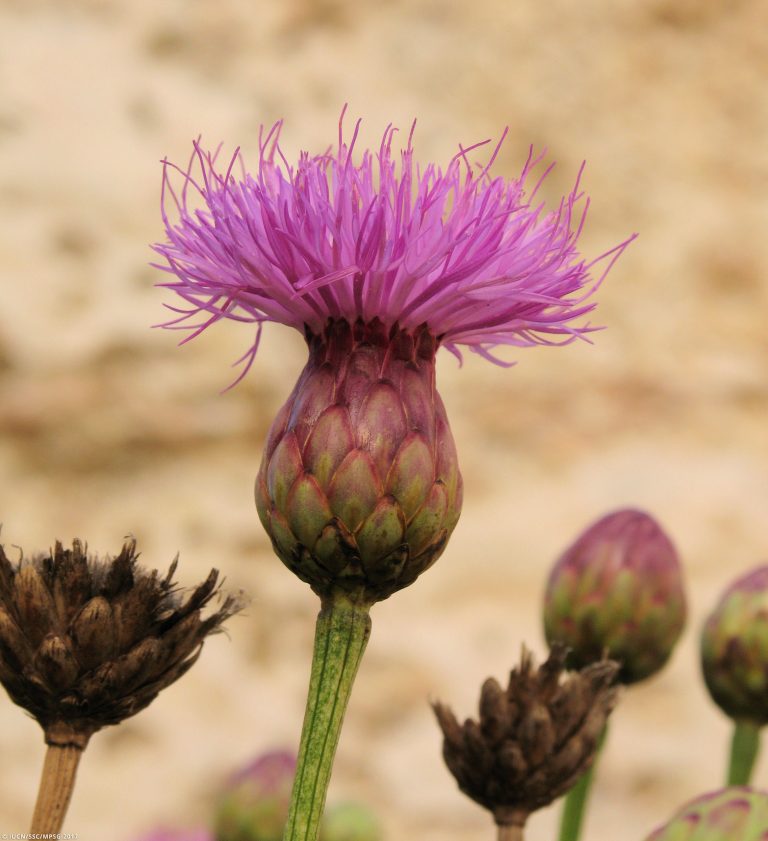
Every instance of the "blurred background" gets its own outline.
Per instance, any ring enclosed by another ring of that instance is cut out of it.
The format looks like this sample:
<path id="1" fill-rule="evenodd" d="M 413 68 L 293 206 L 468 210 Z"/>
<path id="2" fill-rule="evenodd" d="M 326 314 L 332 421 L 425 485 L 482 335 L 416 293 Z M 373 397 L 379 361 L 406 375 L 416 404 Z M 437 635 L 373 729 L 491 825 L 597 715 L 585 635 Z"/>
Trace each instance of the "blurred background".
<path id="1" fill-rule="evenodd" d="M 511 131 L 493 172 L 514 176 L 534 144 L 558 163 L 545 188 L 552 200 L 570 189 L 583 158 L 592 206 L 581 246 L 589 258 L 640 232 L 601 290 L 596 343 L 520 351 L 511 370 L 441 354 L 437 370 L 467 484 L 463 517 L 442 560 L 414 586 L 373 609 L 374 631 L 348 715 L 330 798 L 369 801 L 383 817 L 388 840 L 467 841 L 492 835 L 486 814 L 460 795 L 440 759 L 440 739 L 427 699 L 440 698 L 469 716 L 485 676 L 504 678 L 524 641 L 543 654 L 540 605 L 547 568 L 581 528 L 607 509 L 632 504 L 651 510 L 672 535 L 686 563 L 692 613 L 684 641 L 662 676 L 628 693 L 614 720 L 585 839 L 640 838 L 689 796 L 721 784 L 729 726 L 702 691 L 696 654 L 699 626 L 724 584 L 768 556 L 768 330 L 768 96 L 768 5 L 757 0 L 631 0 L 568 2 L 404 0 L 173 0 L 0 0 L 0 518 L 7 552 L 32 552 L 81 535 L 95 552 L 117 552 L 126 533 L 135 535 L 147 565 L 165 567 L 179 550 L 181 582 L 194 584 L 214 565 L 254 599 L 246 615 L 230 622 L 230 635 L 210 639 L 196 668 L 137 718 L 93 738 L 65 828 L 83 840 L 128 841 L 152 825 L 201 823 L 222 775 L 265 748 L 298 744 L 317 599 L 274 558 L 255 514 L 251 491 L 266 431 L 304 362 L 303 339 L 289 330 L 269 326 L 251 373 L 236 389 L 221 395 L 252 335 L 248 326 L 220 324 L 180 350 L 178 334 L 149 328 L 167 316 L 148 244 L 160 238 L 160 158 L 186 162 L 194 137 L 254 156 L 259 125 L 284 117 L 283 145 L 289 157 L 335 143 L 340 108 L 363 118 L 363 139 L 376 145 L 388 121 L 405 128 L 417 117 L 417 157 L 446 163 L 459 146 Z M 0 831 L 26 831 L 43 754 L 41 731 L 19 710 L 0 698 Z M 531 819 L 530 841 L 553 837 L 557 808 Z M 755 779 L 768 785 L 765 757 Z"/>

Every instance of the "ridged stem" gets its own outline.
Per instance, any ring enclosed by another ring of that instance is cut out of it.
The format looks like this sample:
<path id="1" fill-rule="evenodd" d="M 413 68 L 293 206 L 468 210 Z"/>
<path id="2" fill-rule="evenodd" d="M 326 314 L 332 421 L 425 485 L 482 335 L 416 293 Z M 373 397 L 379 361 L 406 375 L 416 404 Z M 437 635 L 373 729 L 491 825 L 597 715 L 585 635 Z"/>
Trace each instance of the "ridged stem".
<path id="1" fill-rule="evenodd" d="M 603 731 L 598 742 L 595 757 L 589 769 L 578 781 L 565 797 L 561 819 L 559 841 L 578 841 L 584 820 L 588 798 L 597 765 L 607 734 L 607 726 Z"/>
<path id="2" fill-rule="evenodd" d="M 76 774 L 83 748 L 73 744 L 60 745 L 56 744 L 49 744 L 46 752 L 37 799 L 31 823 L 30 834 L 60 833 L 71 798 L 74 787 Z"/>
<path id="3" fill-rule="evenodd" d="M 747 721 L 735 721 L 731 743 L 727 782 L 728 785 L 749 785 L 754 767 L 760 748 L 760 728 L 757 724 Z"/>
<path id="4" fill-rule="evenodd" d="M 318 835 L 335 753 L 344 715 L 358 668 L 370 634 L 369 604 L 354 603 L 346 595 L 335 595 L 324 600 L 317 620 L 309 689 L 290 808 L 283 841 L 316 841 Z"/>

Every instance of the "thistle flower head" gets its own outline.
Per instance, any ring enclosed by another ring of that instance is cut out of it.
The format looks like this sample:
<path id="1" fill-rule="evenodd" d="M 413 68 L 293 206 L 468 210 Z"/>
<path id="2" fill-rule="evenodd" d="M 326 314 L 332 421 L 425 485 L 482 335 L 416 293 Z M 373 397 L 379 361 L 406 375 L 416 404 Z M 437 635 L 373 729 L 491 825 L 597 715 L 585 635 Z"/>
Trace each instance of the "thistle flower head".
<path id="1" fill-rule="evenodd" d="M 330 320 L 369 323 L 378 318 L 387 331 L 397 326 L 408 333 L 424 325 L 440 344 L 459 356 L 461 345 L 491 359 L 494 346 L 564 343 L 590 332 L 590 325 L 577 323 L 596 306 L 589 297 L 630 240 L 587 262 L 576 248 L 589 204 L 579 184 L 550 211 L 536 195 L 544 175 L 533 175 L 541 157 L 529 156 L 519 177 L 509 180 L 489 174 L 501 142 L 483 166 L 473 167 L 470 156 L 485 143 L 461 149 L 444 168 L 415 163 L 412 129 L 399 156 L 395 148 L 396 129 L 387 126 L 378 150 L 364 152 L 357 164 L 354 159 L 359 120 L 348 143 L 344 138 L 341 117 L 337 149 L 317 155 L 302 153 L 295 168 L 288 163 L 278 143 L 282 122 L 260 133 L 256 172 L 248 174 L 239 152 L 220 166 L 219 151 L 207 152 L 197 143 L 188 167 L 182 170 L 165 161 L 162 204 L 167 240 L 153 247 L 168 263 L 158 266 L 175 277 L 165 284 L 187 303 L 167 326 L 191 330 L 193 336 L 223 317 L 258 324 L 257 339 L 243 359 L 252 362 L 263 322 L 275 321 L 318 336 Z"/>
<path id="2" fill-rule="evenodd" d="M 544 616 L 545 633 L 548 641 L 565 643 L 570 649 L 569 662 L 579 667 L 598 660 L 606 653 L 621 664 L 620 679 L 627 684 L 639 681 L 657 672 L 669 658 L 685 624 L 686 608 L 680 563 L 673 544 L 654 518 L 644 512 L 632 509 L 622 509 L 606 515 L 593 524 L 565 551 L 551 571 L 545 595 Z"/>
<path id="3" fill-rule="evenodd" d="M 337 148 L 319 155 L 301 154 L 297 166 L 290 166 L 279 145 L 280 122 L 260 134 L 256 171 L 249 175 L 238 152 L 224 165 L 197 144 L 185 171 L 165 162 L 162 201 L 167 240 L 155 246 L 172 278 L 165 284 L 186 302 L 166 327 L 191 330 L 190 339 L 222 317 L 257 324 L 256 340 L 244 357 L 243 377 L 257 352 L 262 324 L 271 321 L 292 326 L 305 334 L 311 356 L 294 390 L 272 426 L 256 486 L 256 508 L 282 562 L 323 596 L 340 589 L 372 603 L 409 584 L 440 555 L 460 515 L 461 481 L 451 433 L 435 383 L 434 355 L 441 345 L 460 357 L 462 345 L 496 362 L 491 350 L 500 345 L 559 344 L 587 334 L 592 328 L 581 320 L 596 306 L 590 296 L 630 240 L 588 263 L 576 250 L 588 203 L 578 183 L 556 208 L 548 211 L 536 195 L 544 174 L 533 181 L 538 159 L 530 155 L 519 178 L 509 180 L 489 174 L 501 143 L 482 166 L 474 168 L 469 158 L 481 144 L 458 151 L 445 168 L 415 163 L 412 130 L 398 156 L 393 126 L 386 129 L 377 151 L 354 155 L 360 122 L 346 142 L 341 117 Z"/>
<path id="4" fill-rule="evenodd" d="M 11 564 L 0 546 L 0 681 L 12 699 L 39 721 L 49 743 L 84 745 L 93 733 L 106 725 L 115 724 L 143 709 L 166 687 L 183 675 L 198 658 L 205 636 L 217 630 L 238 607 L 234 599 L 226 599 L 218 610 L 203 618 L 202 611 L 218 591 L 216 570 L 195 589 L 182 596 L 173 580 L 175 561 L 165 576 L 138 568 L 134 541 L 125 544 L 117 557 L 101 559 L 87 555 L 82 542 L 75 540 L 70 551 L 57 542 L 53 553 Z"/>
<path id="5" fill-rule="evenodd" d="M 768 566 L 761 566 L 736 579 L 726 590 L 704 625 L 701 640 L 702 668 L 706 684 L 713 699 L 729 717 L 762 725 L 768 724 Z"/>
<path id="6" fill-rule="evenodd" d="M 649 835 L 646 841 L 768 841 L 768 793 L 747 787 L 732 786 L 703 795 L 684 805 L 669 822 Z"/>

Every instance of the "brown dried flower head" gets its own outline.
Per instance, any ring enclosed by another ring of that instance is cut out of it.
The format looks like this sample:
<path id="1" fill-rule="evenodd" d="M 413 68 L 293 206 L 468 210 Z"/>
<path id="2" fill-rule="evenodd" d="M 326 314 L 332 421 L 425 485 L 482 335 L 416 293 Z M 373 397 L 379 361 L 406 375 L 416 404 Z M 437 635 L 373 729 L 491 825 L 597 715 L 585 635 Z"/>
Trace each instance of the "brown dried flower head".
<path id="1" fill-rule="evenodd" d="M 464 793 L 492 812 L 497 824 L 523 826 L 532 812 L 545 806 L 571 788 L 592 763 L 607 719 L 616 702 L 618 690 L 614 684 L 619 664 L 604 659 L 562 679 L 567 650 L 564 646 L 554 645 L 545 664 L 536 669 L 531 653 L 524 648 L 519 668 L 513 669 L 505 691 L 493 677 L 486 680 L 481 691 L 478 721 L 468 719 L 461 726 L 450 708 L 440 703 L 433 704 L 444 737 L 443 754 L 445 762 Z"/>
<path id="2" fill-rule="evenodd" d="M 240 608 L 236 599 L 226 597 L 217 611 L 203 619 L 201 611 L 218 592 L 218 572 L 214 569 L 203 583 L 184 595 L 173 581 L 176 560 L 165 576 L 138 568 L 135 541 L 127 542 L 117 557 L 100 559 L 87 555 L 84 545 L 76 539 L 70 551 L 57 542 L 53 553 L 11 564 L 0 546 L 0 680 L 13 701 L 26 709 L 43 726 L 48 744 L 76 744 L 83 747 L 91 735 L 105 725 L 116 724 L 146 707 L 159 693 L 186 672 L 198 658 L 204 638 Z"/>

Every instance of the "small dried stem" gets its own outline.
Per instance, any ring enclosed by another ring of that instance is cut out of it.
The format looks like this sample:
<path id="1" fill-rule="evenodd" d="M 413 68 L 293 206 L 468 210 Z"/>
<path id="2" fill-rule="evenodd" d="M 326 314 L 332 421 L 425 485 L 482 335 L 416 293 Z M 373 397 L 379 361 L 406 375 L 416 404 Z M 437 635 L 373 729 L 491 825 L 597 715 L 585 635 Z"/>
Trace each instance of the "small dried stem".
<path id="1" fill-rule="evenodd" d="M 65 745 L 49 744 L 46 752 L 37 799 L 32 819 L 30 834 L 59 833 L 61 829 L 73 792 L 76 773 L 84 747 L 70 743 Z"/>
<path id="2" fill-rule="evenodd" d="M 514 824 L 516 825 L 502 825 L 498 826 L 498 841 L 523 841 L 523 827 L 520 825 Z"/>

